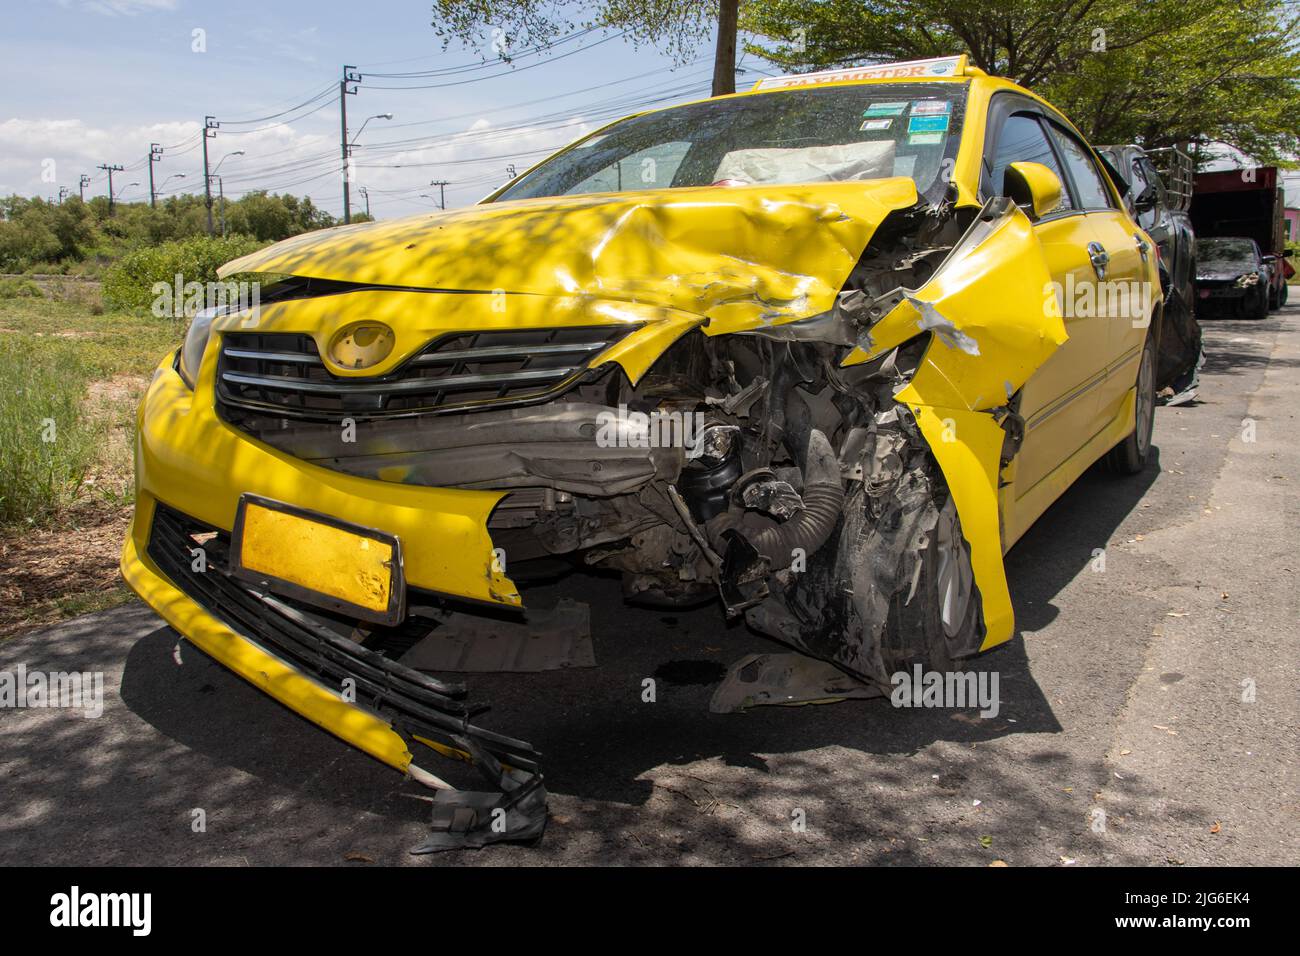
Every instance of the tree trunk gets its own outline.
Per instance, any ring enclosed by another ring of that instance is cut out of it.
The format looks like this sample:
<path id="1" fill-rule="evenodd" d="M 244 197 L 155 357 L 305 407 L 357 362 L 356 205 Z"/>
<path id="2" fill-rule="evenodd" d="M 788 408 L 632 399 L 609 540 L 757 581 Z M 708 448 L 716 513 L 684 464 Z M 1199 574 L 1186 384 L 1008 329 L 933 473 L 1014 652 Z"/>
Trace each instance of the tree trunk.
<path id="1" fill-rule="evenodd" d="M 719 0 L 717 39 L 712 87 L 712 95 L 716 96 L 735 93 L 735 78 L 738 6 L 739 0 Z"/>

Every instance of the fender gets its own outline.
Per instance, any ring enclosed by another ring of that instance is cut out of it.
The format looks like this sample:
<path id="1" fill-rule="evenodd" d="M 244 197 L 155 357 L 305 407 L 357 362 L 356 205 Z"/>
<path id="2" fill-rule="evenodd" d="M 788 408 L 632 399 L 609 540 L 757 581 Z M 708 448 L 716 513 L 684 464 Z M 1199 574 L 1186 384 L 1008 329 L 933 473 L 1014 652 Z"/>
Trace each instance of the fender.
<path id="1" fill-rule="evenodd" d="M 1005 404 L 1068 337 L 1044 256 L 1027 215 L 1006 199 L 994 199 L 984 206 L 976 220 L 926 283 L 916 290 L 898 289 L 882 297 L 894 307 L 868 331 L 866 343 L 853 350 L 841 364 L 849 366 L 869 361 L 926 331 L 934 334 L 910 383 L 896 393 L 896 400 L 910 407 L 950 488 L 971 553 L 972 570 L 983 600 L 986 632 L 981 651 L 1004 642 L 1013 635 L 1014 619 L 1004 568 L 998 495 L 1001 458 L 1006 435 L 992 411 Z"/>

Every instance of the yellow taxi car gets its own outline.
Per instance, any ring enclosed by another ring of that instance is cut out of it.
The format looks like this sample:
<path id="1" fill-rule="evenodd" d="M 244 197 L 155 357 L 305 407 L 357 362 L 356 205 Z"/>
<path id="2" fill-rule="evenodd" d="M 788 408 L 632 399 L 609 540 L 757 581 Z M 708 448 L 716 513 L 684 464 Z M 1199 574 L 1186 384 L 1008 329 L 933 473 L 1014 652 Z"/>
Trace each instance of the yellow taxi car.
<path id="1" fill-rule="evenodd" d="M 120 564 L 129 585 L 175 628 L 236 673 L 349 743 L 436 788 L 448 786 L 426 768 L 429 750 L 470 760 L 496 784 L 520 831 L 537 832 L 540 779 L 532 746 L 479 727 L 464 685 L 402 664 L 391 636 L 432 632 L 448 602 L 522 608 L 508 569 L 554 555 L 621 572 L 629 598 L 671 606 L 714 598 L 757 630 L 871 685 L 917 663 L 937 670 L 1008 640 L 1015 630 L 1002 555 L 1084 470 L 1105 455 L 1120 473 L 1142 469 L 1152 440 L 1154 336 L 1161 310 L 1156 255 L 1091 146 L 1051 104 L 956 57 L 762 80 L 752 91 L 634 115 L 579 139 L 471 208 L 304 234 L 227 264 L 221 275 L 274 275 L 255 307 L 208 311 L 194 320 L 182 347 L 161 362 L 139 412 L 136 511 Z M 443 827 L 485 841 L 482 805 Z"/>

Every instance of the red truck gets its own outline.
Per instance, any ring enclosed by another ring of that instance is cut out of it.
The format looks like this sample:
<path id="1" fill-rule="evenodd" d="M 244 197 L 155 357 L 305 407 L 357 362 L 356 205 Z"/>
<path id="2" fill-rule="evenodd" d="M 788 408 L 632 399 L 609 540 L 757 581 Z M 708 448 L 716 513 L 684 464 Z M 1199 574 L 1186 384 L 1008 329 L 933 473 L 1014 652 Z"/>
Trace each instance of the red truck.
<path id="1" fill-rule="evenodd" d="M 1190 213 L 1197 239 L 1216 237 L 1238 237 L 1255 240 L 1269 267 L 1268 308 L 1275 309 L 1285 303 L 1287 296 L 1287 279 L 1296 273 L 1285 257 L 1284 199 L 1277 168 L 1269 166 L 1196 173 Z"/>

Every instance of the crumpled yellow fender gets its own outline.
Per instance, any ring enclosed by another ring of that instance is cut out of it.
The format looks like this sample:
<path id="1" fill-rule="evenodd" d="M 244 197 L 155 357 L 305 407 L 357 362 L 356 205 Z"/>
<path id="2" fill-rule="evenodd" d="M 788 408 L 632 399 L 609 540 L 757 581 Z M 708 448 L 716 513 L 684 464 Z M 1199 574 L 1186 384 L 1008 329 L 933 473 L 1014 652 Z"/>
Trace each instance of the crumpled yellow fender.
<path id="1" fill-rule="evenodd" d="M 991 201 L 933 275 L 918 290 L 896 290 L 897 305 L 869 330 L 868 343 L 848 354 L 843 365 L 853 365 L 872 360 L 925 331 L 934 332 L 928 348 L 910 383 L 895 395 L 898 401 L 909 406 L 950 488 L 971 554 L 972 570 L 982 598 L 986 632 L 981 651 L 1010 639 L 1014 631 L 1014 620 L 1003 560 L 998 492 L 1001 454 L 1006 435 L 990 410 L 1001 407 L 1068 338 L 1057 299 L 1049 293 L 1052 277 L 1030 221 L 1016 205 Z"/>

